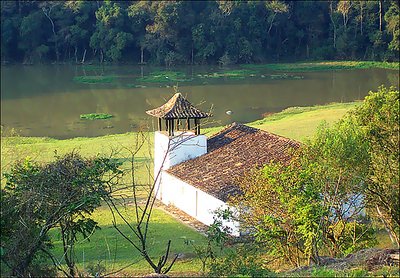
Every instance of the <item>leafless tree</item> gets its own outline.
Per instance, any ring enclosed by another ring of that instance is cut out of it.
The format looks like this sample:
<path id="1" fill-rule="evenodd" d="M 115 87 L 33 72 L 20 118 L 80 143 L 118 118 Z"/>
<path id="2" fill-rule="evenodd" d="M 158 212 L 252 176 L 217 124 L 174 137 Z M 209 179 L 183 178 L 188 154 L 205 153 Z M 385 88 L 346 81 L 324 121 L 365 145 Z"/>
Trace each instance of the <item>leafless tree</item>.
<path id="1" fill-rule="evenodd" d="M 179 254 L 175 254 L 170 260 L 171 252 L 171 239 L 166 243 L 166 247 L 163 255 L 156 259 L 152 258 L 149 253 L 148 242 L 149 228 L 151 216 L 156 203 L 158 188 L 158 182 L 161 178 L 163 167 L 169 154 L 181 146 L 197 135 L 184 131 L 188 127 L 184 127 L 182 132 L 172 137 L 163 156 L 160 169 L 153 174 L 153 169 L 151 163 L 146 163 L 145 168 L 150 182 L 147 185 L 139 184 L 136 173 L 137 165 L 137 158 L 140 152 L 144 149 L 149 150 L 148 156 L 152 160 L 151 150 L 152 148 L 150 137 L 153 133 L 147 132 L 136 132 L 135 146 L 123 148 L 130 154 L 129 164 L 130 168 L 125 171 L 130 175 L 128 183 L 113 191 L 113 194 L 106 196 L 105 200 L 112 214 L 112 222 L 114 227 L 122 237 L 126 239 L 134 249 L 136 249 L 156 273 L 161 274 L 165 274 L 169 272 L 177 259 Z M 134 214 L 132 218 L 124 212 L 127 205 L 133 205 L 134 210 Z M 128 228 L 128 232 L 122 229 L 117 219 L 120 219 Z M 130 196 L 125 195 L 126 189 L 129 189 Z M 104 276 L 115 274 L 118 271 L 114 271 Z M 210 122 L 205 121 L 203 125 Z"/>

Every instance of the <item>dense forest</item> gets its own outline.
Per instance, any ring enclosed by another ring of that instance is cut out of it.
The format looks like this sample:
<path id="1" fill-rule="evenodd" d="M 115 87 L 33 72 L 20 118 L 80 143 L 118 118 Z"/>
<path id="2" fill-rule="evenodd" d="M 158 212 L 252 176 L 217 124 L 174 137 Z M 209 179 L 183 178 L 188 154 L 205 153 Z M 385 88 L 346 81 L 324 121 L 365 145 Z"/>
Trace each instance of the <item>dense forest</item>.
<path id="1" fill-rule="evenodd" d="M 399 2 L 386 0 L 370 1 L 171 1 L 18 1 L 1 1 L 1 59 L 3 63 L 20 62 L 27 64 L 49 62 L 68 62 L 81 63 L 90 61 L 103 62 L 118 62 L 149 63 L 169 66 L 177 64 L 254 63 L 275 61 L 348 59 L 399 61 Z"/>

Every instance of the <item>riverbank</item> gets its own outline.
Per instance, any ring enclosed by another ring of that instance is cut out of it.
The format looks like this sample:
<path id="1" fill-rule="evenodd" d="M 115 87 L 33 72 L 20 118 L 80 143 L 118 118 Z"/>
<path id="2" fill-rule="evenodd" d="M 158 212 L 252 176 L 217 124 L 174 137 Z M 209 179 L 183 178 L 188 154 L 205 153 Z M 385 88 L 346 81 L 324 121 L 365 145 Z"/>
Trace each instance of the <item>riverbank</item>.
<path id="1" fill-rule="evenodd" d="M 296 72 L 319 71 L 339 70 L 350 69 L 370 69 L 377 68 L 399 70 L 400 68 L 400 62 L 388 62 L 366 61 L 303 61 L 305 62 L 285 63 L 259 64 L 250 64 L 242 65 L 242 67 L 252 69 L 267 69 L 275 71 Z"/>
<path id="2" fill-rule="evenodd" d="M 279 71 L 291 71 L 295 72 L 300 71 L 314 71 L 329 70 L 352 69 L 367 69 L 378 68 L 399 70 L 400 66 L 400 62 L 372 61 L 356 61 L 348 60 L 342 61 L 338 60 L 326 61 L 317 60 L 313 61 L 303 60 L 305 61 L 299 61 L 287 63 L 271 63 L 249 64 L 229 64 L 227 66 L 257 69 L 267 69 Z M 78 63 L 65 62 L 58 65 L 72 65 L 80 67 L 87 71 L 103 70 L 104 68 L 117 66 L 138 65 L 135 63 L 125 62 L 117 63 L 105 62 L 101 64 L 97 62 Z M 139 66 L 148 67 L 160 70 L 164 69 L 167 67 L 153 64 L 145 64 Z M 24 64 L 18 63 L 2 62 L 1 66 L 10 66 L 17 65 L 34 66 L 34 64 Z M 181 65 L 177 65 L 169 68 L 179 67 Z M 56 63 L 48 63 L 53 65 Z M 43 63 L 39 64 L 43 66 Z"/>
<path id="3" fill-rule="evenodd" d="M 80 137 L 62 140 L 44 137 L 30 137 L 14 136 L 2 137 L 2 144 L 1 148 L 2 152 L 2 165 L 9 164 L 10 160 L 14 160 L 28 156 L 35 160 L 44 161 L 49 161 L 53 159 L 55 149 L 59 155 L 75 150 L 86 156 L 93 156 L 99 154 L 108 155 L 114 150 L 119 150 L 134 145 L 137 135 L 134 131 L 128 133 L 102 136 L 89 138 L 85 137 Z M 270 115 L 260 120 L 248 123 L 247 125 L 271 132 L 303 142 L 313 134 L 322 121 L 332 123 L 338 120 L 349 110 L 357 105 L 357 102 L 349 103 L 335 103 L 321 106 L 303 107 L 294 107 L 286 109 L 281 112 Z M 224 127 L 205 128 L 202 132 L 209 137 L 214 134 Z M 137 157 L 145 160 L 149 153 L 149 150 L 147 146 L 138 152 Z M 152 145 L 153 136 L 151 132 L 145 134 L 149 144 Z M 128 154 L 125 152 L 119 152 L 119 157 Z"/>
<path id="4" fill-rule="evenodd" d="M 53 160 L 55 153 L 61 155 L 76 150 L 84 156 L 104 155 L 108 156 L 113 153 L 122 161 L 128 163 L 130 154 L 129 152 L 135 145 L 138 139 L 138 133 L 134 132 L 129 133 L 110 135 L 89 138 L 85 137 L 80 137 L 62 140 L 43 137 L 33 137 L 11 136 L 1 138 L 1 159 L 2 171 L 6 170 L 11 164 L 20 159 L 27 157 L 37 161 L 44 162 Z M 286 109 L 278 113 L 270 115 L 260 120 L 248 123 L 248 125 L 257 128 L 300 141 L 304 142 L 313 135 L 322 121 L 332 123 L 338 120 L 348 111 L 357 105 L 357 102 L 349 103 L 335 103 L 321 106 L 303 107 L 294 107 Z M 153 144 L 153 132 L 143 133 L 143 138 L 146 142 L 137 154 L 135 159 L 139 164 L 139 173 L 145 174 L 146 169 L 145 165 L 151 162 L 150 155 Z M 211 136 L 222 129 L 223 125 L 218 127 L 206 128 L 202 132 L 207 136 Z"/>

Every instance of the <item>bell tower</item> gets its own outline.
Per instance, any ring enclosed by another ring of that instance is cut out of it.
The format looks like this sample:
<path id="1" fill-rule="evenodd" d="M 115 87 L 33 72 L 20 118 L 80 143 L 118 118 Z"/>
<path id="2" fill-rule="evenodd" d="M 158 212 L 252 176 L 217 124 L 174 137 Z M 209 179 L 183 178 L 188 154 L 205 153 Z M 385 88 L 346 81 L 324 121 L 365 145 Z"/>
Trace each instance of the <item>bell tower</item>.
<path id="1" fill-rule="evenodd" d="M 200 120 L 212 116 L 211 114 L 201 111 L 195 107 L 180 94 L 182 93 L 176 93 L 170 100 L 163 105 L 155 109 L 146 111 L 148 115 L 158 118 L 158 131 L 155 132 L 154 148 L 154 176 L 158 198 L 162 200 L 162 170 L 166 170 L 175 165 L 190 159 L 192 159 L 207 153 L 207 137 L 200 134 Z"/>

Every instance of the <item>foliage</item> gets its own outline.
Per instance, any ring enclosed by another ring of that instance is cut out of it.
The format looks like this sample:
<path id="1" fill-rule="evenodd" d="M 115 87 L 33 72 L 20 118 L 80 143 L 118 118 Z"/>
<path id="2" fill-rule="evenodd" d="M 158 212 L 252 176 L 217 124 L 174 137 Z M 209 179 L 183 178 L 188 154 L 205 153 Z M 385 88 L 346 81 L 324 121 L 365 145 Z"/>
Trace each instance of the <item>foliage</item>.
<path id="1" fill-rule="evenodd" d="M 115 77 L 113 76 L 77 76 L 73 78 L 73 81 L 80 83 L 91 84 L 111 83 L 114 81 Z"/>
<path id="2" fill-rule="evenodd" d="M 336 277 L 336 274 L 334 270 L 330 269 L 320 268 L 316 268 L 318 269 L 314 269 L 311 273 L 311 277 Z"/>
<path id="3" fill-rule="evenodd" d="M 316 2 L 304 1 L 241 1 L 232 3 L 221 1 L 190 2 L 184 1 L 110 1 L 68 1 L 64 3 L 45 1 L 3 1 L 1 7 L 1 50 L 2 60 L 29 63 L 52 61 L 72 61 L 76 63 L 84 63 L 86 58 L 102 62 L 126 62 L 154 63 L 168 67 L 178 64 L 200 64 L 209 63 L 226 65 L 232 63 L 254 63 L 286 60 L 291 59 L 343 59 L 398 60 L 399 42 L 399 6 L 398 1 L 341 1 L 337 0 Z"/>
<path id="4" fill-rule="evenodd" d="M 225 225 L 225 221 L 233 220 L 235 216 L 233 211 L 229 207 L 225 209 L 219 209 L 214 212 L 213 223 L 209 226 L 206 234 L 209 241 L 219 246 L 222 250 L 229 240 L 232 230 L 229 226 Z"/>
<path id="5" fill-rule="evenodd" d="M 333 256 L 347 255 L 351 251 L 369 246 L 374 243 L 373 232 L 369 226 L 368 220 L 362 218 L 363 199 L 360 193 L 363 189 L 363 182 L 367 174 L 369 165 L 368 144 L 364 139 L 362 131 L 350 120 L 342 120 L 331 128 L 321 127 L 314 139 L 302 146 L 289 164 L 285 165 L 273 163 L 267 165 L 261 170 L 256 170 L 245 176 L 240 186 L 243 195 L 234 197 L 231 202 L 238 209 L 242 222 L 241 227 L 251 235 L 261 246 L 268 246 L 268 254 L 278 257 L 283 256 L 287 261 L 297 266 L 312 261 L 318 264 L 321 251 L 326 250 Z"/>
<path id="6" fill-rule="evenodd" d="M 209 276 L 214 277 L 223 277 L 221 276 L 236 277 L 246 276 L 255 277 L 265 277 L 263 276 L 274 277 L 273 273 L 264 267 L 264 250 L 256 247 L 248 242 L 243 243 L 242 239 L 234 245 L 233 244 L 235 240 L 231 235 L 232 229 L 225 224 L 228 221 L 236 220 L 237 216 L 229 206 L 228 208 L 216 210 L 214 214 L 214 221 L 209 227 L 206 233 L 207 235 L 208 245 L 203 247 L 193 245 L 196 253 L 203 263 L 203 273 L 208 261 Z M 213 249 L 218 246 L 220 253 L 217 257 L 218 253 Z"/>
<path id="7" fill-rule="evenodd" d="M 89 263 L 87 267 L 87 271 L 91 276 L 95 277 L 99 277 L 105 274 L 106 269 L 104 265 L 100 262 L 102 261 L 98 261 L 97 263 Z"/>
<path id="8" fill-rule="evenodd" d="M 185 238 L 184 237 L 184 241 L 186 245 L 190 245 L 193 249 L 196 255 L 200 260 L 202 262 L 202 266 L 201 271 L 205 274 L 207 263 L 210 261 L 215 259 L 216 255 L 216 253 L 213 248 L 212 245 L 210 238 L 208 238 L 208 242 L 206 245 L 196 244 L 194 240 L 189 240 Z"/>
<path id="9" fill-rule="evenodd" d="M 246 247 L 246 245 L 240 245 L 242 246 L 237 246 L 235 250 L 227 250 L 227 254 L 226 254 L 211 261 L 209 275 L 212 277 L 275 277 L 276 275 L 271 271 L 265 268 L 262 253 L 255 250 L 251 248 Z"/>
<path id="10" fill-rule="evenodd" d="M 371 208 L 376 211 L 377 217 L 382 220 L 389 231 L 395 242 L 399 245 L 400 231 L 400 207 L 398 195 L 399 191 L 399 163 L 400 155 L 399 144 L 400 140 L 399 133 L 399 125 L 400 120 L 399 115 L 399 98 L 400 100 L 399 90 L 394 88 L 386 88 L 381 86 L 377 92 L 371 92 L 365 99 L 364 103 L 355 110 L 353 114 L 358 124 L 366 131 L 366 139 L 370 143 L 369 153 L 371 158 L 370 171 L 366 191 L 366 197 Z"/>
<path id="11" fill-rule="evenodd" d="M 391 34 L 392 36 L 392 40 L 389 44 L 389 49 L 396 51 L 397 51 L 397 57 L 398 57 L 400 49 L 400 27 L 399 18 L 400 14 L 399 3 L 397 2 L 392 2 L 391 5 L 386 13 L 384 17 L 386 22 L 387 22 L 387 32 Z"/>
<path id="12" fill-rule="evenodd" d="M 61 157 L 56 156 L 56 160 L 42 165 L 28 160 L 17 162 L 6 175 L 6 185 L 2 195 L 1 224 L 2 247 L 4 252 L 1 257 L 2 261 L 10 268 L 13 275 L 25 276 L 29 274 L 33 260 L 44 254 L 50 258 L 58 269 L 68 276 L 75 276 L 77 272 L 74 261 L 74 244 L 77 240 L 77 235 L 81 234 L 84 238 L 88 238 L 98 224 L 89 217 L 95 208 L 99 206 L 101 198 L 106 194 L 111 184 L 119 175 L 118 164 L 107 158 L 100 158 L 84 159 L 73 152 Z M 61 267 L 49 250 L 51 243 L 48 236 L 50 229 L 56 227 L 60 227 L 64 249 L 64 258 L 69 269 L 68 272 Z M 14 221 L 17 217 L 21 221 Z"/>
<path id="13" fill-rule="evenodd" d="M 91 120 L 100 119 L 108 119 L 114 117 L 113 115 L 104 113 L 91 113 L 89 114 L 81 114 L 80 117 L 82 119 L 87 119 Z"/>

